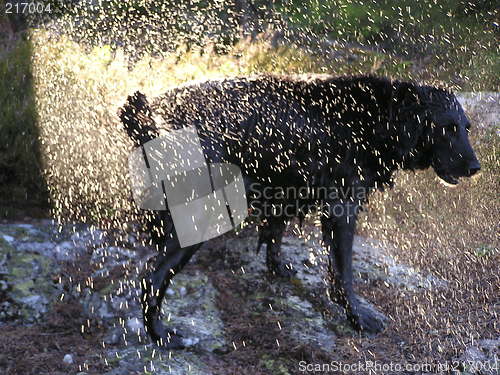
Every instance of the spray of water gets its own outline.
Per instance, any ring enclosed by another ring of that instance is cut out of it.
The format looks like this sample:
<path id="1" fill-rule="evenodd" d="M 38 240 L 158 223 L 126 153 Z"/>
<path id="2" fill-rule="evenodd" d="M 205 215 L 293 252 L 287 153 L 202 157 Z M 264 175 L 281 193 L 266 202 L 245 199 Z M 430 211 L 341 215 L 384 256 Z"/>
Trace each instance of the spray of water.
<path id="1" fill-rule="evenodd" d="M 461 89 L 489 89 L 496 85 L 491 70 L 498 53 L 494 33 L 498 28 L 493 9 L 479 9 L 475 3 L 460 2 L 456 7 L 439 1 L 370 3 L 355 1 L 236 1 L 232 2 L 178 1 L 143 1 L 74 2 L 56 7 L 54 15 L 37 21 L 39 28 L 30 30 L 30 39 L 33 44 L 33 68 L 45 174 L 50 190 L 53 214 L 60 222 L 83 221 L 104 229 L 118 229 L 123 239 L 136 222 L 142 222 L 144 214 L 131 203 L 126 164 L 132 145 L 119 122 L 117 111 L 130 93 L 139 90 L 149 97 L 155 97 L 184 82 L 267 72 L 279 73 L 380 74 Z M 375 195 L 360 223 L 361 232 L 391 243 L 398 250 L 393 254 L 397 259 L 450 281 L 447 292 L 432 290 L 411 294 L 393 289 L 367 290 L 377 301 L 389 300 L 385 311 L 392 319 L 392 329 L 381 340 L 396 349 L 396 337 L 405 337 L 401 348 L 392 350 L 410 361 L 458 356 L 468 344 L 479 338 L 489 337 L 499 327 L 495 303 L 498 299 L 498 237 L 495 228 L 498 223 L 498 136 L 485 132 L 473 134 L 485 172 L 476 180 L 464 183 L 453 191 L 440 189 L 429 172 L 417 175 L 402 173 L 397 177 L 395 190 Z M 357 350 L 368 343 L 362 339 L 346 339 L 347 347 Z M 369 352 L 384 355 L 376 340 L 371 342 Z M 136 273 L 123 282 L 135 287 Z M 311 234 L 295 226 L 307 238 Z"/>

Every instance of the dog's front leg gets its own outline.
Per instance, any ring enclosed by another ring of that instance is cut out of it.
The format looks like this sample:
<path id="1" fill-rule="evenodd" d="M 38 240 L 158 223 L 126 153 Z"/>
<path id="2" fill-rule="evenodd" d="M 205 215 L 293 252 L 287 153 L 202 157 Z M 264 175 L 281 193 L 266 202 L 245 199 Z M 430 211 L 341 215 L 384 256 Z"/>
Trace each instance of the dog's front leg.
<path id="1" fill-rule="evenodd" d="M 340 303 L 345 307 L 348 317 L 357 330 L 364 331 L 371 333 L 376 333 L 384 330 L 384 320 L 382 315 L 373 309 L 361 303 L 353 288 L 352 254 L 352 250 L 356 221 L 356 215 L 352 212 L 348 212 L 349 207 L 346 205 L 337 204 L 336 209 L 322 218 L 322 222 L 323 240 L 329 251 L 329 272 L 333 282 L 330 294 L 334 302 Z"/>

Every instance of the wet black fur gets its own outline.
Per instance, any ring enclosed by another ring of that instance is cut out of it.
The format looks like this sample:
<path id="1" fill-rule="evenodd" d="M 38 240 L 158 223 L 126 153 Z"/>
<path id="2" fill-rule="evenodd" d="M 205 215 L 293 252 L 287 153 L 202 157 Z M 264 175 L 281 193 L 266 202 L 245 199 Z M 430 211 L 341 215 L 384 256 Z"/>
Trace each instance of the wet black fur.
<path id="1" fill-rule="evenodd" d="M 392 186 L 392 174 L 398 169 L 424 169 L 432 166 L 441 178 L 454 184 L 458 177 L 473 175 L 480 167 L 467 138 L 469 123 L 454 95 L 442 89 L 373 77 L 358 77 L 302 79 L 267 76 L 254 77 L 209 82 L 176 88 L 148 103 L 146 97 L 138 92 L 131 96 L 119 114 L 127 132 L 138 146 L 158 135 L 161 129 L 169 130 L 187 126 L 196 126 L 208 162 L 229 162 L 240 166 L 246 181 L 250 206 L 261 207 L 262 199 L 253 201 L 251 192 L 266 187 L 328 187 L 342 191 L 341 198 L 314 197 L 273 199 L 272 203 L 299 207 L 292 215 L 301 217 L 313 206 L 321 205 L 323 212 L 321 219 L 325 246 L 329 248 L 333 298 L 344 305 L 354 326 L 362 331 L 379 332 L 385 324 L 373 311 L 360 304 L 352 286 L 352 244 L 357 213 L 351 208 L 361 206 L 366 200 L 368 195 L 356 193 Z M 166 235 L 153 234 L 153 239 L 159 250 L 155 271 L 144 280 L 143 297 L 145 325 L 154 340 L 170 348 L 183 347 L 182 339 L 165 328 L 159 321 L 159 307 L 173 273 L 180 271 L 200 245 L 180 249 L 169 213 L 165 211 L 157 214 L 152 226 L 161 227 Z M 288 277 L 293 273 L 280 258 L 281 238 L 289 217 L 265 215 L 259 241 L 267 245 L 267 264 L 272 273 Z M 340 216 L 334 208 L 352 206 Z"/>

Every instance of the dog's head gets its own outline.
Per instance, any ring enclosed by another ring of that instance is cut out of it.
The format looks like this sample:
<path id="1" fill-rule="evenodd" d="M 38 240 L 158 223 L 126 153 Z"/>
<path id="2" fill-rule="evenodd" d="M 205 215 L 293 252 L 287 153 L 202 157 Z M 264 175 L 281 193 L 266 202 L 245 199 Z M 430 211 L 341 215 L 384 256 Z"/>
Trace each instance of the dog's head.
<path id="1" fill-rule="evenodd" d="M 441 89 L 427 86 L 422 86 L 419 91 L 419 95 L 426 110 L 426 130 L 427 155 L 424 155 L 439 177 L 447 183 L 455 185 L 460 177 L 469 177 L 480 171 L 480 164 L 470 144 L 468 135 L 470 127 L 470 123 L 456 97 L 451 93 Z"/>

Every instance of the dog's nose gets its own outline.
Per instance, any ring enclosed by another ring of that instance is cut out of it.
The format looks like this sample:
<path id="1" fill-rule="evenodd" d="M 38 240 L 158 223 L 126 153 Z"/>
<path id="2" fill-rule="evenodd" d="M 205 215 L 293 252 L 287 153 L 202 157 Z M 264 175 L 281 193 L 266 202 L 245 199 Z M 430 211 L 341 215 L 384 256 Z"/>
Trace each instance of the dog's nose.
<path id="1" fill-rule="evenodd" d="M 476 160 L 471 163 L 470 164 L 468 168 L 467 175 L 468 177 L 472 176 L 478 172 L 481 169 L 480 166 L 479 162 Z"/>

